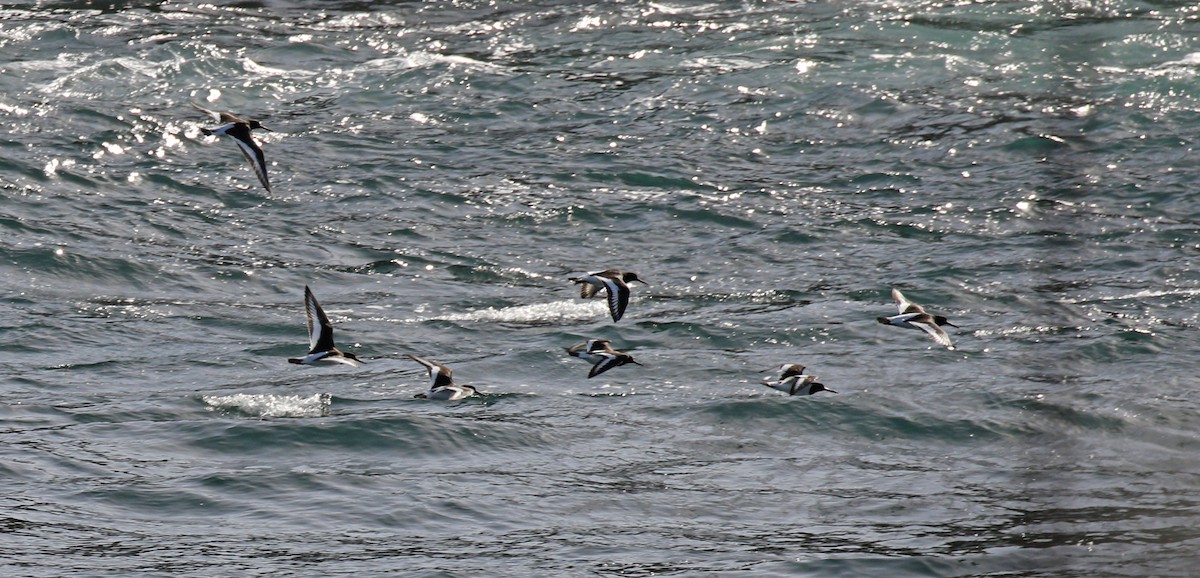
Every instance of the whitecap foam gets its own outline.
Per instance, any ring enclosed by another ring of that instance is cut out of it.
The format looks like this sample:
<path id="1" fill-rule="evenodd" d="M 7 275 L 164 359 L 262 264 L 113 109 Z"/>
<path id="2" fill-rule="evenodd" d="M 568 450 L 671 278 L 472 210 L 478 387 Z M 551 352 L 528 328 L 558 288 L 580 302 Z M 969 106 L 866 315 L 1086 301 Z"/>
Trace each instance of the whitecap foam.
<path id="1" fill-rule="evenodd" d="M 431 319 L 447 321 L 470 321 L 520 323 L 538 323 L 586 320 L 608 315 L 607 301 L 601 299 L 578 301 L 573 300 L 498 308 L 490 308 L 479 309 L 464 313 L 452 314 L 434 317 Z"/>
<path id="2" fill-rule="evenodd" d="M 1027 336 L 1032 335 L 1052 335 L 1070 331 L 1078 330 L 1078 328 L 1071 327 L 1049 326 L 1015 326 L 1013 327 L 994 329 L 983 329 L 970 332 L 971 335 L 978 338 L 993 337 Z"/>
<path id="3" fill-rule="evenodd" d="M 265 418 L 282 417 L 319 417 L 327 414 L 333 397 L 327 393 L 319 393 L 307 396 L 293 395 L 241 394 L 202 396 L 202 401 L 209 406 L 210 411 L 224 410 L 233 411 Z"/>
<path id="4" fill-rule="evenodd" d="M 1126 300 L 1141 300 L 1160 297 L 1175 296 L 1191 296 L 1200 295 L 1200 289 L 1192 288 L 1178 288 L 1161 290 L 1149 289 L 1137 291 L 1128 294 L 1106 295 L 1081 298 L 1064 298 L 1059 301 L 1068 304 L 1083 304 L 1088 302 L 1097 301 L 1104 302 Z"/>
<path id="5" fill-rule="evenodd" d="M 398 72 L 441 65 L 459 66 L 472 70 L 502 75 L 507 74 L 507 70 L 502 66 L 496 64 L 459 55 L 448 55 L 423 51 L 415 51 L 401 55 L 369 60 L 357 66 L 355 72 Z"/>

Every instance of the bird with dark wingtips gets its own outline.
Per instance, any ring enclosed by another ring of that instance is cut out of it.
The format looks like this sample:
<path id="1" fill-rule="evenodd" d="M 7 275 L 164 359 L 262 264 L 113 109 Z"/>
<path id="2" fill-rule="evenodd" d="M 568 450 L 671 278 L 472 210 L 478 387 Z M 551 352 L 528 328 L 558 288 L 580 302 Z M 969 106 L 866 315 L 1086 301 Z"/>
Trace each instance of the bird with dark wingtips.
<path id="1" fill-rule="evenodd" d="M 566 349 L 568 354 L 594 364 L 588 375 L 589 379 L 613 368 L 630 363 L 639 365 L 643 365 L 634 359 L 631 355 L 612 349 L 610 340 L 600 339 L 591 339 Z"/>
<path id="2" fill-rule="evenodd" d="M 257 129 L 273 132 L 256 120 L 243 119 L 226 112 L 213 111 L 192 103 L 193 107 L 211 116 L 223 125 L 213 129 L 201 128 L 202 133 L 208 136 L 226 135 L 233 139 L 266 190 L 272 192 L 267 173 L 264 152 L 251 136 L 252 130 Z"/>
<path id="3" fill-rule="evenodd" d="M 311 365 L 322 363 L 340 363 L 357 367 L 364 363 L 353 353 L 340 351 L 335 346 L 334 342 L 332 325 L 310 288 L 305 286 L 305 302 L 307 325 L 310 338 L 310 350 L 306 356 L 301 358 L 288 358 L 289 363 Z"/>
<path id="4" fill-rule="evenodd" d="M 950 337 L 941 326 L 958 327 L 948 321 L 946 317 L 938 315 L 931 315 L 921 306 L 910 301 L 897 289 L 893 288 L 891 294 L 898 307 L 899 314 L 891 317 L 878 317 L 877 321 L 882 324 L 924 331 L 930 337 L 939 344 L 949 349 L 954 349 Z"/>
<path id="5" fill-rule="evenodd" d="M 820 391 L 827 391 L 831 393 L 837 393 L 836 391 L 828 389 L 823 384 L 816 381 L 818 377 L 811 375 L 804 375 L 803 371 L 807 368 L 803 365 L 794 363 L 784 364 L 775 370 L 766 370 L 777 372 L 776 379 L 763 379 L 762 384 L 793 396 L 798 395 L 811 395 Z"/>
<path id="6" fill-rule="evenodd" d="M 452 369 L 440 363 L 427 360 L 411 354 L 406 354 L 407 357 L 425 366 L 429 372 L 430 382 L 429 391 L 415 395 L 416 398 L 445 401 L 454 401 L 470 397 L 483 395 L 474 386 L 455 384 L 452 377 Z"/>
<path id="7" fill-rule="evenodd" d="M 619 320 L 623 317 L 630 298 L 630 290 L 629 283 L 636 282 L 647 284 L 639 278 L 636 273 L 613 269 L 593 272 L 574 277 L 569 277 L 570 281 L 580 285 L 580 297 L 586 299 L 596 296 L 600 290 L 605 290 L 607 297 L 610 314 L 614 322 Z"/>

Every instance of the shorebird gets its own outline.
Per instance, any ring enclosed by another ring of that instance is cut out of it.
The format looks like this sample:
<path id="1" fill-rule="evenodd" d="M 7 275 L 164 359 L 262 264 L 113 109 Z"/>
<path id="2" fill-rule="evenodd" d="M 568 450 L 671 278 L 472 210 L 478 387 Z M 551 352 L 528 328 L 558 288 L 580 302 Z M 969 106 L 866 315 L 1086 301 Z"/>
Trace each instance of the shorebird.
<path id="1" fill-rule="evenodd" d="M 262 150 L 252 137 L 251 133 L 253 129 L 260 129 L 272 132 L 257 120 L 249 120 L 243 119 L 226 112 L 213 111 L 192 103 L 193 107 L 211 116 L 223 125 L 213 129 L 200 128 L 205 136 L 224 135 L 233 138 L 239 149 L 248 161 L 261 183 L 268 192 L 272 192 L 267 175 L 265 158 Z"/>
<path id="2" fill-rule="evenodd" d="M 594 297 L 601 288 L 606 291 L 610 314 L 614 322 L 620 320 L 624 314 L 629 301 L 630 293 L 629 283 L 636 281 L 645 284 L 635 273 L 610 269 L 602 271 L 588 273 L 575 277 L 570 277 L 569 280 L 580 285 L 580 297 L 585 299 Z"/>
<path id="3" fill-rule="evenodd" d="M 310 339 L 310 350 L 304 358 L 288 358 L 289 363 L 310 365 L 321 363 L 340 363 L 358 367 L 364 363 L 358 359 L 354 353 L 343 352 L 335 348 L 332 325 L 315 297 L 308 286 L 305 286 L 305 303 L 307 323 Z"/>
<path id="4" fill-rule="evenodd" d="M 592 339 L 566 349 L 568 354 L 594 364 L 588 375 L 589 379 L 615 367 L 631 363 L 641 365 L 631 355 L 611 349 L 610 340 L 600 339 Z"/>
<path id="5" fill-rule="evenodd" d="M 905 328 L 922 330 L 939 344 L 949 349 L 953 349 L 949 335 L 943 330 L 942 326 L 958 327 L 948 321 L 945 316 L 928 314 L 923 307 L 910 301 L 897 289 L 893 288 L 891 294 L 898 307 L 899 314 L 891 317 L 878 317 L 877 321 L 882 324 L 892 325 Z"/>
<path id="6" fill-rule="evenodd" d="M 429 372 L 430 384 L 428 392 L 416 394 L 415 398 L 449 401 L 459 400 L 469 397 L 483 395 L 472 385 L 458 385 L 453 382 L 451 369 L 443 364 L 427 360 L 411 354 L 406 354 L 407 357 L 425 366 Z"/>
<path id="7" fill-rule="evenodd" d="M 826 388 L 823 384 L 816 381 L 817 377 L 812 375 L 803 375 L 795 374 L 781 380 L 775 381 L 762 381 L 764 385 L 793 396 L 798 395 L 811 395 L 819 391 L 828 391 L 832 393 L 837 393 L 837 392 Z"/>
<path id="8" fill-rule="evenodd" d="M 766 370 L 777 372 L 777 378 L 763 380 L 762 384 L 790 395 L 811 395 L 819 391 L 837 392 L 826 388 L 823 384 L 816 381 L 817 377 L 802 374 L 806 368 L 803 364 L 790 363 L 773 370 Z"/>

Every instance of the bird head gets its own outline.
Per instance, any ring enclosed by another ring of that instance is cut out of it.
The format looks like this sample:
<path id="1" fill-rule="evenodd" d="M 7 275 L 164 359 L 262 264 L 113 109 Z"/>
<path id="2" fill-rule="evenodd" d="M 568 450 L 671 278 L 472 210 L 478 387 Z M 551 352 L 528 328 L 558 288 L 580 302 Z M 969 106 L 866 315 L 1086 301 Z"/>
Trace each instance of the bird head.
<path id="1" fill-rule="evenodd" d="M 827 388 L 824 384 L 818 382 L 814 382 L 810 384 L 811 386 L 811 390 L 814 394 L 819 391 L 827 391 L 831 393 L 839 393 L 835 391 Z"/>

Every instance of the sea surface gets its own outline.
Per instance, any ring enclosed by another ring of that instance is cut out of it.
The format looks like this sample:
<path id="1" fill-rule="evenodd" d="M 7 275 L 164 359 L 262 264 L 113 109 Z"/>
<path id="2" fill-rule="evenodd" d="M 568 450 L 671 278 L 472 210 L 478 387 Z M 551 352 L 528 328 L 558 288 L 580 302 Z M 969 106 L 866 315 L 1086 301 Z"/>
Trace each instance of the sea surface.
<path id="1" fill-rule="evenodd" d="M 327 1 L 152 2 L 115 0 L 14 2 L 0 11 L 0 576 L 418 576 L 1195 577 L 1200 559 L 1200 157 L 1200 12 L 1193 1 L 1114 0 L 689 2 Z M 367 360 L 362 367 L 289 365 L 309 349 L 303 295 L 307 284 L 330 315 L 339 346 Z M 273 193 L 262 188 L 232 140 L 202 135 L 217 125 L 191 103 L 259 120 Z M 582 300 L 568 276 L 612 267 L 640 274 L 625 318 L 613 323 L 602 299 Z M 954 350 L 875 318 L 895 314 L 891 288 L 953 321 Z M 409 353 L 442 362 L 488 395 L 448 404 L 415 399 L 429 380 Z M 563 349 L 588 338 L 605 338 L 639 360 L 594 377 Z M 802 363 L 834 392 L 792 398 L 759 382 L 781 363 Z"/>

